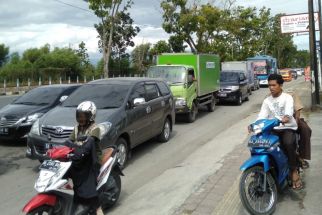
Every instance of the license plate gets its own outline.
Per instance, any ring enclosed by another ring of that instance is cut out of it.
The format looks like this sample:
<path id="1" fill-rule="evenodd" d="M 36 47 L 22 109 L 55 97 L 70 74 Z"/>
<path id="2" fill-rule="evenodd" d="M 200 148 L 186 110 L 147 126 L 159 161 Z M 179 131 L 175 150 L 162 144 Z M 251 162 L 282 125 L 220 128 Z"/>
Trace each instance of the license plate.
<path id="1" fill-rule="evenodd" d="M 60 167 L 60 162 L 51 160 L 46 160 L 41 164 L 40 169 L 44 170 L 48 170 L 53 172 L 57 172 Z"/>
<path id="2" fill-rule="evenodd" d="M 228 96 L 227 95 L 226 93 L 220 93 L 219 96 L 224 97 Z"/>
<path id="3" fill-rule="evenodd" d="M 9 133 L 9 129 L 7 128 L 0 128 L 0 135 L 8 135 Z"/>

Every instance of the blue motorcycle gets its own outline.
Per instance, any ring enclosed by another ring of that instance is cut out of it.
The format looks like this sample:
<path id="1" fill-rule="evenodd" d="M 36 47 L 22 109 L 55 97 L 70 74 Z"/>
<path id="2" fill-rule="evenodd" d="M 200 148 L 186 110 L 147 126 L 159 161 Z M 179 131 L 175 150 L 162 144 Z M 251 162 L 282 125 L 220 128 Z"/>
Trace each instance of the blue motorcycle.
<path id="1" fill-rule="evenodd" d="M 283 188 L 287 185 L 289 172 L 288 159 L 279 146 L 280 144 L 278 136 L 272 134 L 273 127 L 280 126 L 280 121 L 277 119 L 265 119 L 263 120 L 259 120 L 252 124 L 252 129 L 254 133 L 251 137 L 248 143 L 251 152 L 251 156 L 240 168 L 243 172 L 240 180 L 239 193 L 243 205 L 250 214 L 254 214 L 267 215 L 271 214 L 275 211 L 277 202 L 278 189 Z"/>

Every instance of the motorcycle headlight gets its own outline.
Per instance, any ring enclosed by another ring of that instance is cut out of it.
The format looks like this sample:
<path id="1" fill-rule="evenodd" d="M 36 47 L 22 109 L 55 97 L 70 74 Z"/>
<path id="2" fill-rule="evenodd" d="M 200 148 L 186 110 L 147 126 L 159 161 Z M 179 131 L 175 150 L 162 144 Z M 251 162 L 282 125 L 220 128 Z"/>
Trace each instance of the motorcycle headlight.
<path id="1" fill-rule="evenodd" d="M 30 133 L 36 135 L 40 136 L 39 121 L 39 119 L 35 119 L 37 120 L 34 122 L 30 131 Z"/>
<path id="2" fill-rule="evenodd" d="M 186 106 L 186 104 L 187 104 L 185 99 L 183 98 L 177 98 L 176 101 L 176 106 Z"/>

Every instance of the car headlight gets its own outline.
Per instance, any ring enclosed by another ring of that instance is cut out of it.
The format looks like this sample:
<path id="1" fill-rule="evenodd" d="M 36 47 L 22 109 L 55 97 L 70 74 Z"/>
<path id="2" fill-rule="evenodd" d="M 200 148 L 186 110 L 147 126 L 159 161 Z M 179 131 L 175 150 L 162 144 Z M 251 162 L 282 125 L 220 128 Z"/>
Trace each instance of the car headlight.
<path id="1" fill-rule="evenodd" d="M 18 120 L 16 124 L 31 125 L 33 123 L 44 114 L 42 113 L 36 113 L 31 115 L 30 115 L 26 117 L 24 117 Z"/>
<path id="2" fill-rule="evenodd" d="M 99 133 L 100 139 L 101 141 L 105 135 L 109 132 L 112 126 L 112 123 L 108 122 L 105 122 L 103 123 L 98 124 L 98 126 L 100 130 L 100 135 Z"/>
<path id="3" fill-rule="evenodd" d="M 177 98 L 176 101 L 176 106 L 186 106 L 186 104 L 187 104 L 185 99 L 183 98 Z"/>
<path id="4" fill-rule="evenodd" d="M 30 133 L 36 135 L 40 136 L 39 121 L 39 119 L 35 119 L 37 120 L 34 122 L 30 131 Z"/>
<path id="5" fill-rule="evenodd" d="M 231 88 L 231 91 L 235 91 L 239 90 L 239 86 L 231 86 L 230 90 Z"/>

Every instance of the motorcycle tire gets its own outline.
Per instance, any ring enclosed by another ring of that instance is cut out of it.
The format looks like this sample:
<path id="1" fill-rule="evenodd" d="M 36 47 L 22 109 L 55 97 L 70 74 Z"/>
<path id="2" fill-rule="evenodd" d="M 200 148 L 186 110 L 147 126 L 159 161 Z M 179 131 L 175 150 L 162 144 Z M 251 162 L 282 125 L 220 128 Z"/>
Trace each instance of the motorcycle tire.
<path id="1" fill-rule="evenodd" d="M 120 175 L 116 171 L 112 171 L 107 181 L 100 190 L 99 192 L 100 202 L 102 208 L 104 212 L 108 209 L 114 206 L 117 202 L 119 198 L 121 191 L 121 179 Z"/>
<path id="2" fill-rule="evenodd" d="M 25 215 L 43 215 L 45 213 L 47 215 L 54 215 L 54 207 L 50 206 L 43 206 L 36 208 L 30 212 Z"/>
<path id="3" fill-rule="evenodd" d="M 247 182 L 247 178 L 251 175 L 249 174 L 254 174 L 253 178 L 255 178 L 257 173 L 257 175 L 261 175 L 266 174 L 261 166 L 255 166 L 244 171 L 240 179 L 239 192 L 240 198 L 243 205 L 250 214 L 259 215 L 269 215 L 273 214 L 276 208 L 277 202 L 277 195 L 278 195 L 276 183 L 272 175 L 268 172 L 266 173 L 267 175 L 266 180 L 267 178 L 267 189 L 266 193 L 269 193 L 269 189 L 270 190 L 270 194 L 269 205 L 265 208 L 262 210 L 256 208 L 256 203 L 255 205 L 255 209 L 252 205 L 249 200 L 250 199 L 256 198 L 256 196 L 264 195 L 263 191 L 259 190 L 261 183 L 256 184 L 256 182 L 251 182 L 247 188 L 246 186 Z M 253 187 L 249 186 L 253 184 Z M 263 199 L 262 197 L 261 200 Z"/>

